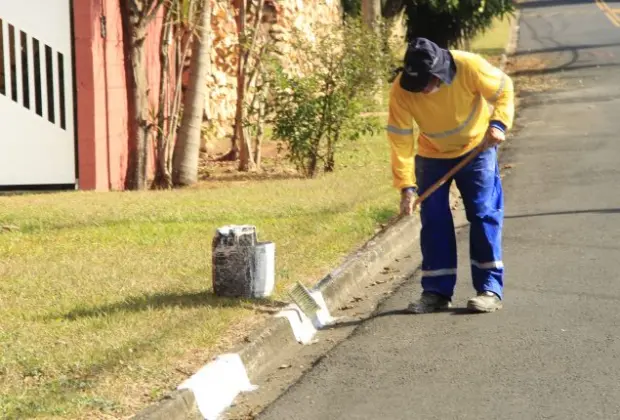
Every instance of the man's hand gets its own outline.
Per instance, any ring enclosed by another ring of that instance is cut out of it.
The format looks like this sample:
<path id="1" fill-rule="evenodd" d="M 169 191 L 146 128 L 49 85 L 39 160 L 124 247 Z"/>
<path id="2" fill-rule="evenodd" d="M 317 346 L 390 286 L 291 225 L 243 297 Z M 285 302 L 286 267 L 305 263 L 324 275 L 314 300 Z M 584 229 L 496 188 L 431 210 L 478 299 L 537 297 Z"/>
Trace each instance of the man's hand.
<path id="1" fill-rule="evenodd" d="M 413 205 L 416 199 L 417 195 L 417 188 L 405 188 L 401 193 L 400 212 L 401 216 L 403 215 L 410 216 L 413 212 Z"/>
<path id="2" fill-rule="evenodd" d="M 491 126 L 487 131 L 485 137 L 485 148 L 490 148 L 498 145 L 505 141 L 506 137 L 504 132 L 498 128 Z"/>

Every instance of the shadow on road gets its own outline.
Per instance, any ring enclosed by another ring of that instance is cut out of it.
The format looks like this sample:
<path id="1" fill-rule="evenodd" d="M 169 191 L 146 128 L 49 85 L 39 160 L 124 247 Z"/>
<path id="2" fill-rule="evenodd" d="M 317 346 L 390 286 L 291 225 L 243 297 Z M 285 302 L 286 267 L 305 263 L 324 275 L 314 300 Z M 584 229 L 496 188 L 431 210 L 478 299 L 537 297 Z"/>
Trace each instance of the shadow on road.
<path id="1" fill-rule="evenodd" d="M 548 48 L 544 48 L 532 50 L 527 50 L 517 51 L 512 54 L 511 53 L 511 57 L 516 57 L 529 55 L 562 52 L 571 51 L 571 52 L 579 50 L 579 51 L 591 49 L 603 48 L 607 48 L 620 46 L 620 43 L 603 43 L 601 44 L 591 44 L 573 45 L 561 46 L 563 45 Z"/>
<path id="2" fill-rule="evenodd" d="M 521 58 L 544 54 L 564 54 L 558 58 L 564 62 L 551 67 L 527 69 L 517 69 L 510 75 L 517 76 L 525 76 L 546 75 L 565 71 L 569 71 L 592 68 L 609 67 L 619 66 L 620 63 L 608 62 L 593 63 L 592 60 L 582 60 L 581 54 L 589 50 L 594 50 L 604 48 L 611 48 L 620 46 L 619 42 L 612 42 L 593 44 L 563 45 L 556 40 L 556 30 L 551 29 L 551 34 L 541 34 L 539 28 L 527 19 L 523 19 L 520 23 L 531 32 L 531 38 L 542 47 L 532 50 L 519 50 L 511 54 L 511 58 L 521 59 Z M 593 4 L 593 0 L 576 0 L 572 1 L 546 1 L 522 3 L 521 7 L 526 8 L 540 4 L 540 7 L 568 5 L 574 4 L 587 3 Z M 569 58 L 563 59 L 565 54 L 569 54 Z M 548 45 L 551 42 L 556 45 Z M 615 56 L 610 53 L 609 57 Z"/>
<path id="3" fill-rule="evenodd" d="M 617 302 L 620 301 L 620 296 L 612 294 L 599 293 L 584 291 L 577 291 L 553 289 L 540 287 L 538 288 L 528 288 L 520 285 L 518 286 L 510 286 L 510 292 L 521 292 L 538 294 L 553 295 L 571 298 L 582 301 L 585 300 L 589 300 L 595 304 L 599 301 L 613 301 Z"/>
<path id="4" fill-rule="evenodd" d="M 620 208 L 612 208 L 610 209 L 597 209 L 575 210 L 565 211 L 549 212 L 515 215 L 508 215 L 503 218 L 508 219 L 512 219 L 527 218 L 536 217 L 551 216 L 572 215 L 593 213 L 594 214 L 609 214 L 620 213 Z"/>
<path id="5" fill-rule="evenodd" d="M 398 309 L 396 310 L 392 310 L 380 312 L 367 317 L 351 320 L 341 321 L 325 327 L 325 329 L 334 329 L 354 326 L 358 326 L 371 320 L 388 316 L 399 316 L 404 315 L 413 317 L 427 315 L 431 315 L 433 314 L 413 314 L 404 309 Z M 452 315 L 480 315 L 471 311 L 466 308 L 456 307 L 443 310 L 434 313 L 434 314 L 441 313 L 449 313 Z"/>
<path id="6" fill-rule="evenodd" d="M 534 1 L 527 1 L 521 2 L 518 6 L 519 9 L 534 9 L 550 7 L 563 6 L 567 6 L 585 4 L 591 4 L 594 2 L 591 0 L 536 0 Z M 613 3 L 613 1 L 608 1 L 608 3 Z"/>
<path id="7" fill-rule="evenodd" d="M 562 72 L 580 70 L 595 68 L 617 67 L 620 66 L 620 63 L 614 63 L 592 64 L 586 65 L 572 66 L 573 62 L 571 62 L 562 65 L 550 68 L 525 70 L 519 70 L 512 73 L 511 72 L 511 76 L 526 76 L 545 75 Z"/>

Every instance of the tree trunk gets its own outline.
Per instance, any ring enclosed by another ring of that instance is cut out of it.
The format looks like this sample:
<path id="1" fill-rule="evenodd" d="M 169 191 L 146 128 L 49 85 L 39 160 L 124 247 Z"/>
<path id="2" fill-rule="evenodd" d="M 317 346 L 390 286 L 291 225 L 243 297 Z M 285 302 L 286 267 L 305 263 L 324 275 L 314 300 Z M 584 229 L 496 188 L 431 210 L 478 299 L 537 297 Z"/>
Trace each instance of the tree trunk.
<path id="1" fill-rule="evenodd" d="M 236 161 L 239 157 L 239 150 L 236 144 L 236 134 L 233 134 L 232 138 L 231 139 L 231 150 L 224 155 L 218 158 L 217 161 Z"/>
<path id="2" fill-rule="evenodd" d="M 126 180 L 126 188 L 130 190 L 140 190 L 145 188 L 146 182 L 147 153 L 148 149 L 147 139 L 148 133 L 147 107 L 148 103 L 147 82 L 146 78 L 144 41 L 146 36 L 146 31 L 136 27 L 132 23 L 128 30 L 130 36 L 129 51 L 130 62 L 128 66 L 129 91 L 130 95 L 128 107 L 130 126 L 129 159 Z M 128 18 L 123 21 L 129 21 L 134 19 Z"/>
<path id="3" fill-rule="evenodd" d="M 239 54 L 237 78 L 237 97 L 235 121 L 235 133 L 236 143 L 239 148 L 239 170 L 246 172 L 255 169 L 254 162 L 252 156 L 250 140 L 244 127 L 245 117 L 245 93 L 246 79 L 247 57 L 248 46 L 246 44 L 247 40 L 246 33 L 246 15 L 247 5 L 245 0 L 240 1 L 238 34 L 239 36 Z"/>
<path id="4" fill-rule="evenodd" d="M 125 51 L 125 57 L 129 58 L 126 62 L 125 66 L 128 89 L 128 110 L 129 132 L 130 136 L 128 165 L 125 184 L 127 189 L 134 190 L 140 190 L 146 188 L 149 125 L 148 118 L 148 85 L 146 74 L 145 42 L 147 34 L 147 29 L 150 23 L 155 17 L 164 0 L 120 0 L 122 22 Z"/>
<path id="5" fill-rule="evenodd" d="M 377 27 L 382 15 L 381 10 L 381 0 L 362 0 L 362 15 L 364 23 L 370 28 L 375 28 Z"/>
<path id="6" fill-rule="evenodd" d="M 177 78 L 175 86 L 174 95 L 172 102 L 170 114 L 169 133 L 169 140 L 167 144 L 167 161 L 170 165 L 173 160 L 173 156 L 174 148 L 171 141 L 176 137 L 179 126 L 179 119 L 181 112 L 183 86 L 185 63 L 191 49 L 192 34 L 181 33 L 183 34 L 177 34 L 176 43 L 175 59 L 176 61 L 175 69 Z"/>
<path id="7" fill-rule="evenodd" d="M 170 115 L 170 107 L 168 93 L 168 88 L 170 77 L 169 64 L 169 60 L 172 30 L 172 24 L 173 11 L 172 7 L 168 7 L 166 10 L 162 27 L 160 41 L 160 78 L 158 108 L 157 123 L 158 127 L 157 132 L 157 144 L 156 169 L 155 178 L 153 182 L 153 188 L 169 189 L 172 185 L 169 163 L 167 154 L 168 142 L 171 137 L 170 132 L 170 125 L 166 124 L 166 120 Z"/>
<path id="8" fill-rule="evenodd" d="M 324 172 L 333 172 L 335 169 L 335 144 L 336 140 L 331 139 L 331 136 L 328 140 L 327 145 L 326 158 L 324 164 Z"/>
<path id="9" fill-rule="evenodd" d="M 253 155 L 251 143 L 251 137 L 245 128 L 242 125 L 239 130 L 241 134 L 240 137 L 241 141 L 241 145 L 239 159 L 239 171 L 243 172 L 247 172 L 256 170 L 256 165 L 253 159 Z"/>
<path id="10" fill-rule="evenodd" d="M 312 154 L 314 155 L 311 155 L 310 160 L 309 160 L 306 172 L 307 177 L 311 178 L 315 177 L 317 173 L 318 161 L 318 157 L 316 154 Z"/>
<path id="11" fill-rule="evenodd" d="M 257 127 L 257 131 L 255 139 L 254 148 L 254 152 L 253 159 L 257 170 L 260 170 L 261 164 L 262 153 L 261 152 L 262 144 L 264 136 L 265 112 L 266 112 L 265 106 L 266 86 L 263 86 L 262 91 L 256 94 L 261 95 L 258 107 Z"/>
<path id="12" fill-rule="evenodd" d="M 311 150 L 311 154 L 308 161 L 306 169 L 306 176 L 310 178 L 314 178 L 318 172 L 318 164 L 321 158 L 320 154 L 321 144 L 322 137 L 323 135 L 319 133 L 312 141 L 310 145 Z"/>
<path id="13" fill-rule="evenodd" d="M 210 35 L 211 9 L 209 0 L 204 0 L 202 4 L 200 19 L 199 37 L 195 39 L 192 49 L 192 60 L 190 66 L 190 77 L 184 103 L 183 116 L 173 156 L 173 171 L 172 176 L 174 186 L 180 186 L 192 185 L 197 182 L 199 156 L 201 140 L 201 130 L 204 112 L 204 107 L 207 90 L 207 78 L 211 71 L 210 52 L 211 54 Z"/>

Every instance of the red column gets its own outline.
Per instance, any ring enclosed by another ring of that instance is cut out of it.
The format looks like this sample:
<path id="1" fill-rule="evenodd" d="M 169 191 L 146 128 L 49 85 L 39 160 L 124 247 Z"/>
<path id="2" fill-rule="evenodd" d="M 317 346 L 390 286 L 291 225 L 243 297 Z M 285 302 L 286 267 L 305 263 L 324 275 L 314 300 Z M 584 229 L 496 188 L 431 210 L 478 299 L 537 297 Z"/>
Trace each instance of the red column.
<path id="1" fill-rule="evenodd" d="M 97 15 L 94 9 L 95 2 L 87 1 L 74 1 L 74 18 L 76 89 L 77 95 L 76 102 L 78 122 L 77 126 L 79 175 L 79 189 L 106 189 L 105 179 L 98 175 L 96 141 L 96 119 L 94 69 L 94 40 L 97 23 Z"/>
<path id="2" fill-rule="evenodd" d="M 78 133 L 79 187 L 83 190 L 123 190 L 127 170 L 128 144 L 127 89 L 125 71 L 123 37 L 121 18 L 118 0 L 75 0 L 74 4 Z M 159 36 L 161 25 L 161 19 L 155 19 L 149 31 L 149 35 L 145 46 L 147 57 L 147 76 L 150 87 L 150 108 L 155 109 L 158 92 L 159 70 Z"/>

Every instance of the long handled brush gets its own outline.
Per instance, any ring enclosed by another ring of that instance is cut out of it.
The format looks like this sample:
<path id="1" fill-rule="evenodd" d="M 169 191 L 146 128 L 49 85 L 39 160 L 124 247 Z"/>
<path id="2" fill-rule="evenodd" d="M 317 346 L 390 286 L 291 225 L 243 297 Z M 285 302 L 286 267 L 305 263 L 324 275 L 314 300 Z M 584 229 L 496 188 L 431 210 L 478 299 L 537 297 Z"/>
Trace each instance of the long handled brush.
<path id="1" fill-rule="evenodd" d="M 460 162 L 456 165 L 423 193 L 419 196 L 417 198 L 414 203 L 414 209 L 430 196 L 434 192 L 452 178 L 463 168 L 469 163 L 483 151 L 487 148 L 486 143 L 482 142 L 475 148 Z"/>
<path id="2" fill-rule="evenodd" d="M 298 281 L 288 292 L 288 294 L 291 299 L 300 309 L 308 318 L 313 319 L 320 310 L 322 309 L 311 294 L 309 290 L 305 286 Z"/>
<path id="3" fill-rule="evenodd" d="M 432 194 L 449 180 L 452 178 L 483 151 L 487 148 L 485 142 L 482 142 L 475 148 L 462 160 L 443 176 L 422 193 L 421 195 L 417 197 L 413 205 L 413 211 L 425 200 Z M 402 219 L 407 216 L 400 214 L 386 225 L 384 229 L 397 223 Z"/>
<path id="4" fill-rule="evenodd" d="M 288 294 L 291 299 L 308 318 L 313 318 L 321 308 L 307 288 L 298 281 L 289 291 Z M 482 152 L 486 147 L 485 143 L 483 142 L 474 149 L 460 162 L 456 165 L 422 194 L 418 197 L 414 203 L 414 209 L 419 205 L 433 193 L 453 177 L 463 168 Z M 399 215 L 390 225 L 395 224 L 405 216 Z"/>

